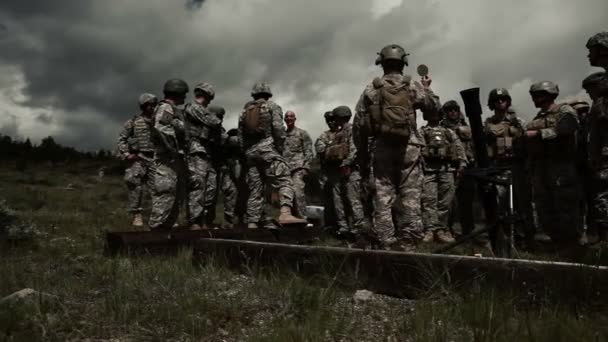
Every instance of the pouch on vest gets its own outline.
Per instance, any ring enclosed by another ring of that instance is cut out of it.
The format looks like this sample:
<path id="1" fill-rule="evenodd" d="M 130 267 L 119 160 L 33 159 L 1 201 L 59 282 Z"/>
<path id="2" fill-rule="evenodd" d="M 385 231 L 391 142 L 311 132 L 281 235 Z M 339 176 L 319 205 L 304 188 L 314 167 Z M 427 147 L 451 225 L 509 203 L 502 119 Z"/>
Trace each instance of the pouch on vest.
<path id="1" fill-rule="evenodd" d="M 334 133 L 329 145 L 326 149 L 325 156 L 326 161 L 332 161 L 336 162 L 345 160 L 349 154 L 349 143 L 348 138 L 343 129 L 335 133 Z"/>
<path id="2" fill-rule="evenodd" d="M 391 80 L 384 80 L 377 78 L 372 82 L 377 91 L 378 103 L 370 106 L 371 123 L 373 132 L 376 136 L 381 136 L 385 138 L 398 140 L 405 143 L 409 140 L 412 124 L 412 113 L 415 113 L 408 80 L 404 78 L 401 82 L 395 82 Z"/>
<path id="3" fill-rule="evenodd" d="M 424 132 L 425 138 L 425 146 L 423 150 L 423 156 L 428 159 L 443 160 L 449 160 L 453 159 L 451 148 L 451 143 L 448 139 L 444 130 L 436 129 L 429 129 Z"/>

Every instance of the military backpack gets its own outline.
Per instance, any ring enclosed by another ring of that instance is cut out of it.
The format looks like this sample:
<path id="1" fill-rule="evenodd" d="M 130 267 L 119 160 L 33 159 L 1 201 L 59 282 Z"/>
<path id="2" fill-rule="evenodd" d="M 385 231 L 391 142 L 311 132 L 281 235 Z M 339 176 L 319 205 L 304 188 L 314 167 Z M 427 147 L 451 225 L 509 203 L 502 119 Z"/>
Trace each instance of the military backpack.
<path id="1" fill-rule="evenodd" d="M 388 139 L 392 139 L 404 142 L 408 142 L 412 127 L 415 121 L 415 110 L 413 104 L 413 99 L 410 87 L 410 77 L 404 76 L 401 80 L 397 81 L 379 78 L 374 79 L 373 85 L 377 92 L 378 101 L 370 106 L 371 126 L 373 135 Z"/>

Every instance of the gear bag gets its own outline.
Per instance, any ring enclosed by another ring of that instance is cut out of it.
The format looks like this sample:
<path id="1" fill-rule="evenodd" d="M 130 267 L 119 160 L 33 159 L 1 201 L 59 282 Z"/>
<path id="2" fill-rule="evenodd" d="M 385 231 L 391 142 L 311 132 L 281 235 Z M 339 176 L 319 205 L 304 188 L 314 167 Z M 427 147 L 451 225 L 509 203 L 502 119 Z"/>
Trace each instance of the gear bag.
<path id="1" fill-rule="evenodd" d="M 374 135 L 406 142 L 409 140 L 412 126 L 415 119 L 415 113 L 410 86 L 410 81 L 409 77 L 404 77 L 399 81 L 395 81 L 388 79 L 376 78 L 373 82 L 374 88 L 377 90 L 378 102 L 370 106 L 371 124 Z"/>
<path id="2" fill-rule="evenodd" d="M 264 131 L 261 118 L 261 113 L 267 111 L 266 101 L 263 99 L 259 99 L 252 102 L 247 105 L 244 111 L 244 128 L 246 133 L 250 135 L 263 135 Z"/>

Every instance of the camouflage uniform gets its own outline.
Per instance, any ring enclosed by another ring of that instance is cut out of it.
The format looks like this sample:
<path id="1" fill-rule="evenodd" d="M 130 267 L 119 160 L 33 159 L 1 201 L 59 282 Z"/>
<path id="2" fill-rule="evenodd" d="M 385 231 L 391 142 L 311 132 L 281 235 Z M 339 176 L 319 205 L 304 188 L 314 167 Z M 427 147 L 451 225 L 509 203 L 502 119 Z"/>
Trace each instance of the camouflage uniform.
<path id="1" fill-rule="evenodd" d="M 280 153 L 284 145 L 285 135 L 285 129 L 283 125 L 283 116 L 281 107 L 272 101 L 268 100 L 262 106 L 260 117 L 260 125 L 263 131 L 261 135 L 248 134 L 245 125 L 245 110 L 239 118 L 239 140 L 245 155 L 247 168 L 246 179 L 249 194 L 247 202 L 246 219 L 247 223 L 260 223 L 263 215 L 265 186 L 268 181 L 274 189 L 278 189 L 280 206 L 292 207 L 294 196 L 294 191 L 289 167 Z M 245 108 L 253 102 L 245 104 Z"/>
<path id="2" fill-rule="evenodd" d="M 425 142 L 425 146 L 423 150 L 424 162 L 424 185 L 422 197 L 422 220 L 426 231 L 433 231 L 446 230 L 447 228 L 450 207 L 455 193 L 454 175 L 456 171 L 464 167 L 466 163 L 466 158 L 463 145 L 455 132 L 442 126 L 425 126 L 420 129 Z"/>
<path id="3" fill-rule="evenodd" d="M 455 197 L 452 203 L 452 208 L 457 208 L 452 213 L 457 214 L 462 230 L 462 234 L 468 234 L 475 228 L 473 212 L 473 204 L 476 190 L 475 181 L 472 177 L 462 177 L 457 181 Z M 454 131 L 462 142 L 467 160 L 467 168 L 475 167 L 475 158 L 471 130 L 466 122 L 463 113 L 457 120 L 452 120 L 447 117 L 441 121 L 441 125 Z"/>
<path id="4" fill-rule="evenodd" d="M 594 101 L 587 118 L 585 130 L 586 134 L 587 152 L 589 167 L 592 176 L 591 181 L 593 190 L 592 194 L 591 219 L 589 223 L 597 231 L 601 240 L 608 240 L 608 77 L 605 73 L 599 87 L 604 89 L 603 93 Z"/>
<path id="5" fill-rule="evenodd" d="M 304 179 L 310 168 L 310 163 L 313 157 L 312 145 L 312 141 L 308 133 L 305 130 L 295 127 L 291 130 L 287 130 L 283 151 L 283 155 L 291 170 L 291 174 L 295 195 L 295 212 L 297 216 L 306 217 L 305 212 L 307 204 Z"/>
<path id="6" fill-rule="evenodd" d="M 574 109 L 567 105 L 554 104 L 548 111 L 541 110 L 533 120 L 525 127 L 529 131 L 538 131 L 540 135 L 528 139 L 529 154 L 532 170 L 534 195 L 541 227 L 556 242 L 571 242 L 577 239 L 581 225 L 580 200 L 580 193 L 576 161 L 576 134 L 578 127 L 578 122 Z"/>
<path id="7" fill-rule="evenodd" d="M 242 174 L 243 167 L 241 159 L 242 157 L 239 148 L 238 137 L 234 136 L 229 136 L 223 145 L 223 158 L 220 169 L 220 185 L 223 196 L 224 218 L 224 222 L 225 226 L 229 225 L 233 225 L 240 221 L 242 217 L 240 210 L 246 206 L 242 199 L 245 192 Z"/>
<path id="8" fill-rule="evenodd" d="M 186 106 L 185 113 L 185 119 L 187 124 L 189 144 L 187 162 L 189 175 L 188 188 L 188 219 L 190 224 L 209 224 L 213 222 L 217 192 L 218 176 L 214 159 L 217 150 L 221 144 L 222 119 L 198 103 L 194 102 Z"/>
<path id="9" fill-rule="evenodd" d="M 415 113 L 410 113 L 411 118 L 410 122 L 411 134 L 408 142 L 394 142 L 372 132 L 369 128 L 371 119 L 370 106 L 379 106 L 379 92 L 372 81 L 365 89 L 359 99 L 353 124 L 353 133 L 359 153 L 363 153 L 362 160 L 368 160 L 372 156 L 371 169 L 367 164 L 364 168 L 373 170 L 373 175 L 375 191 L 374 200 L 374 231 L 381 243 L 388 246 L 396 242 L 396 233 L 402 233 L 405 240 L 409 243 L 414 243 L 422 239 L 423 227 L 421 213 L 421 197 L 424 179 L 421 150 L 424 146 L 424 142 L 415 124 Z M 405 76 L 401 74 L 385 74 L 377 81 L 392 83 L 409 83 L 408 89 L 411 95 L 411 102 L 413 106 L 427 110 L 438 110 L 439 100 L 430 89 L 425 89 L 417 83 L 412 84 L 409 76 Z M 393 206 L 397 198 L 403 226 L 396 231 L 393 220 Z M 369 147 L 369 136 L 374 137 Z"/>
<path id="10" fill-rule="evenodd" d="M 128 211 L 133 214 L 142 212 L 142 200 L 144 192 L 144 184 L 148 187 L 148 191 L 151 191 L 153 187 L 153 166 L 154 146 L 152 140 L 152 119 L 139 114 L 134 118 L 127 121 L 124 125 L 118 140 L 118 150 L 123 159 L 130 154 L 136 154 L 138 159 L 132 160 L 126 170 L 124 179 L 128 188 Z"/>
<path id="11" fill-rule="evenodd" d="M 356 149 L 352 136 L 352 125 L 347 122 L 341 129 L 334 132 L 330 130 L 324 132 L 315 142 L 315 149 L 321 161 L 323 176 L 330 197 L 325 199 L 332 203 L 325 206 L 327 210 L 331 210 L 334 218 L 336 227 L 340 233 L 350 232 L 355 234 L 365 229 L 366 221 L 361 200 L 361 178 L 360 173 L 356 164 Z M 331 160 L 326 153 L 328 148 L 333 145 L 335 140 L 340 140 L 346 143 L 348 147 L 348 152 L 343 160 Z M 350 224 L 348 218 L 351 217 Z"/>

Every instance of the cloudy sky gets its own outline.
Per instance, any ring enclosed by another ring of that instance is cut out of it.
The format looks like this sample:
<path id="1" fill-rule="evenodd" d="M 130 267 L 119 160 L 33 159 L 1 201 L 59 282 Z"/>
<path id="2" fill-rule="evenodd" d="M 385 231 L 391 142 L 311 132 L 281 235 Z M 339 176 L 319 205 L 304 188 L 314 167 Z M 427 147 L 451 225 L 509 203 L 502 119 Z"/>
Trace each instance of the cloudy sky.
<path id="1" fill-rule="evenodd" d="M 344 0 L 340 1 L 252 0 L 107 0 L 101 1 L 61 0 L 1 0 L 0 5 L 0 133 L 35 140 L 51 135 L 62 143 L 85 149 L 112 148 L 122 123 L 137 111 L 136 98 L 142 92 L 160 93 L 164 81 L 169 78 L 181 77 L 191 84 L 202 81 L 213 83 L 217 90 L 216 103 L 227 107 L 226 127 L 234 127 L 239 110 L 248 99 L 252 83 L 261 80 L 270 82 L 277 103 L 298 113 L 299 124 L 315 137 L 325 128 L 321 113 L 338 105 L 354 106 L 363 88 L 380 70 L 373 64 L 378 50 L 388 43 L 400 43 L 411 53 L 409 73 L 415 74 L 415 66 L 421 63 L 429 65 L 435 91 L 443 101 L 458 97 L 458 91 L 473 86 L 482 87 L 483 102 L 491 89 L 499 86 L 511 89 L 515 105 L 526 119 L 534 114 L 527 91 L 532 81 L 549 79 L 559 83 L 564 97 L 580 95 L 580 80 L 595 70 L 587 64 L 585 42 L 594 33 L 608 29 L 608 0 L 571 1 L 567 0 Z"/>

